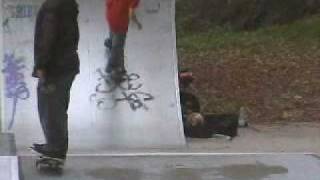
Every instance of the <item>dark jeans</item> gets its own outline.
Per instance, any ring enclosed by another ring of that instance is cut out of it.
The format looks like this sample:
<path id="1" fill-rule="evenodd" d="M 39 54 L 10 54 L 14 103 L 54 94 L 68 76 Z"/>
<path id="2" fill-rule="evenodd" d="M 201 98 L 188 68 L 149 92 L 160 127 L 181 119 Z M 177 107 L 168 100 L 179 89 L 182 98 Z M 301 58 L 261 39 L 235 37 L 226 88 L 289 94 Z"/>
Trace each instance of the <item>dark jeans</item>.
<path id="1" fill-rule="evenodd" d="M 110 53 L 107 66 L 106 68 L 106 72 L 110 72 L 116 68 L 119 68 L 123 70 L 125 69 L 124 64 L 124 50 L 126 39 L 126 33 L 116 33 L 110 32 L 109 38 L 107 41 L 111 42 L 111 46 Z"/>
<path id="2" fill-rule="evenodd" d="M 38 110 L 40 121 L 43 131 L 45 138 L 49 148 L 53 151 L 58 151 L 62 153 L 66 154 L 68 149 L 68 116 L 67 112 L 70 98 L 70 90 L 76 74 L 70 74 L 65 76 L 57 77 L 50 77 L 45 80 L 39 80 L 37 89 L 38 101 Z"/>

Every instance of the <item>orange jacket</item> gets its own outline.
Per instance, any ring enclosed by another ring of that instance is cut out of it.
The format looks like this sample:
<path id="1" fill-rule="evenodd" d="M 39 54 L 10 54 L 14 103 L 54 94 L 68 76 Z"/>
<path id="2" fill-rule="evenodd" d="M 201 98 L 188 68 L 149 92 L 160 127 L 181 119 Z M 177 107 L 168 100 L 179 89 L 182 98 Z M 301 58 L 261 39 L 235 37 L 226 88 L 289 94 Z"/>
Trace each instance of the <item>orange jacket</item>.
<path id="1" fill-rule="evenodd" d="M 129 13 L 130 9 L 134 9 L 138 6 L 139 2 L 139 0 L 106 0 L 106 18 L 108 22 L 110 28 L 112 32 L 119 33 L 125 33 L 128 31 L 129 19 Z"/>

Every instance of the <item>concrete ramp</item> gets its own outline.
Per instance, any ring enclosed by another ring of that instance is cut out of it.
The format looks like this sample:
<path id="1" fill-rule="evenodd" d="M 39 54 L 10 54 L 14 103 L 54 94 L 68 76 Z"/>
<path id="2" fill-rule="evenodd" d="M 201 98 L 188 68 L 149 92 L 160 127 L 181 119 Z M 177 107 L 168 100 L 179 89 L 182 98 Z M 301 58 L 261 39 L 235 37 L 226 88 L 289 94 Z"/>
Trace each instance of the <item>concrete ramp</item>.
<path id="1" fill-rule="evenodd" d="M 143 30 L 139 31 L 134 25 L 130 25 L 126 47 L 126 58 L 125 62 L 128 72 L 127 81 L 119 87 L 115 87 L 105 82 L 104 66 L 107 62 L 105 49 L 103 44 L 108 32 L 108 27 L 105 20 L 105 0 L 78 0 L 80 8 L 79 22 L 81 36 L 79 50 L 81 65 L 81 72 L 77 77 L 72 88 L 69 112 L 70 152 L 77 153 L 101 153 L 107 150 L 117 148 L 155 148 L 183 146 L 185 143 L 181 118 L 177 77 L 177 62 L 175 42 L 174 0 L 142 0 L 137 13 L 143 24 Z M 3 131 L 10 131 L 15 132 L 18 150 L 24 150 L 34 142 L 41 142 L 43 138 L 37 113 L 36 94 L 36 79 L 31 77 L 33 62 L 33 37 L 35 17 L 42 0 L 3 0 L 3 20 L 4 58 L 2 62 L 4 70 L 2 76 L 3 81 L 2 100 L 4 107 L 2 127 Z"/>

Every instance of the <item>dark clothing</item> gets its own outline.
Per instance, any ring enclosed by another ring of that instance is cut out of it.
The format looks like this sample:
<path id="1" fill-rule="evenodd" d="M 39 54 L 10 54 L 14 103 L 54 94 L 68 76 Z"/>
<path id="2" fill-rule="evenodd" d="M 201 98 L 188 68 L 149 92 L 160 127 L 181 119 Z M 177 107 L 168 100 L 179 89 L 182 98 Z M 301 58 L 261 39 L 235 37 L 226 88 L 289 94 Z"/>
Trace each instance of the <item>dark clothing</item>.
<path id="1" fill-rule="evenodd" d="M 214 135 L 217 134 L 229 136 L 232 138 L 238 135 L 238 115 L 228 114 L 208 114 L 204 116 L 205 120 L 205 124 L 199 125 L 193 127 L 184 125 L 184 129 L 185 135 L 186 137 L 199 138 L 210 138 Z M 185 121 L 184 124 L 186 124 Z"/>
<path id="2" fill-rule="evenodd" d="M 44 78 L 39 79 L 37 91 L 38 99 L 38 111 L 41 124 L 46 141 L 46 152 L 54 157 L 65 157 L 68 149 L 68 116 L 67 112 L 70 98 L 70 90 L 74 79 L 77 73 L 79 73 L 79 58 L 77 53 L 79 38 L 79 32 L 77 19 L 78 17 L 78 6 L 75 0 L 46 0 L 41 7 L 37 17 L 35 30 L 34 59 L 35 60 L 33 76 L 36 77 L 36 71 L 41 69 L 44 73 Z"/>
<path id="3" fill-rule="evenodd" d="M 111 42 L 111 48 L 106 69 L 106 72 L 109 73 L 113 70 L 127 71 L 125 70 L 124 57 L 124 50 L 126 39 L 126 33 L 122 34 L 110 32 L 110 36 L 109 38 Z"/>
<path id="4" fill-rule="evenodd" d="M 50 78 L 45 81 L 39 80 L 37 89 L 38 99 L 38 109 L 41 125 L 45 136 L 46 142 L 50 148 L 54 151 L 61 151 L 66 154 L 68 147 L 68 116 L 67 112 L 70 98 L 70 91 L 75 75 L 72 73 L 67 75 L 54 78 Z"/>
<path id="5" fill-rule="evenodd" d="M 75 74 L 79 73 L 79 60 L 77 50 L 78 50 L 79 34 L 78 24 L 77 20 L 78 16 L 78 6 L 75 0 L 46 0 L 42 5 L 37 16 L 35 29 L 34 48 L 34 69 L 33 76 L 36 77 L 35 71 L 39 69 L 43 69 L 48 76 L 60 76 L 71 72 Z"/>

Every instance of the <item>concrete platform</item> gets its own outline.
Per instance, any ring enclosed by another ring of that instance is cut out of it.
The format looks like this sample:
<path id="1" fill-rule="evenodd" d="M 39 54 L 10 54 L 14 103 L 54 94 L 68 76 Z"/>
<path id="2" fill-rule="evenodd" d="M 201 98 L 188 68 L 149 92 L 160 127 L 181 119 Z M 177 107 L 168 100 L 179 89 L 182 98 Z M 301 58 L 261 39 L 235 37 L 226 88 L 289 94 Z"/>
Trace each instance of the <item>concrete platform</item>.
<path id="1" fill-rule="evenodd" d="M 9 133 L 0 133 L 0 156 L 14 156 L 16 155 L 16 151 L 15 140 L 14 135 Z"/>
<path id="2" fill-rule="evenodd" d="M 123 155 L 119 156 L 73 156 L 68 158 L 64 172 L 61 174 L 54 174 L 49 172 L 41 173 L 34 168 L 34 161 L 35 157 L 21 157 L 22 170 L 23 174 L 23 180 L 50 180 L 54 179 L 73 180 L 319 180 L 320 164 L 320 156 L 315 155 L 293 154 L 260 154 L 216 155 L 174 154 L 170 155 L 166 155 L 146 156 L 147 155 L 136 156 L 138 155 L 127 156 Z"/>

